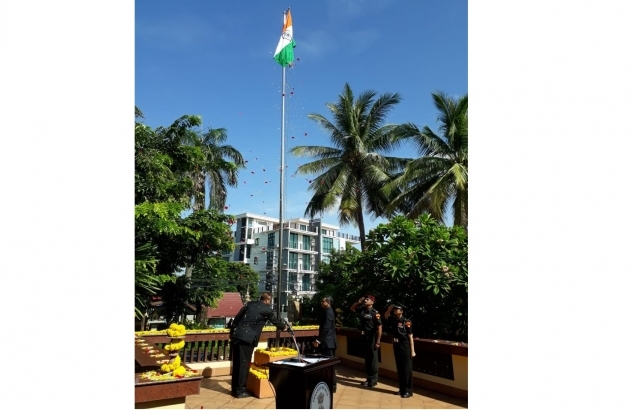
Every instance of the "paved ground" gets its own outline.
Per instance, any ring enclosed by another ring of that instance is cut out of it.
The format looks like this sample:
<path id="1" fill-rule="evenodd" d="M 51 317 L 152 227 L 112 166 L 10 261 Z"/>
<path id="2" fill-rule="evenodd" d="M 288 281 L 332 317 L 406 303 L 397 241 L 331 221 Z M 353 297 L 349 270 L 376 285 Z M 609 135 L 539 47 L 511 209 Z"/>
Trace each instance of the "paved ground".
<path id="1" fill-rule="evenodd" d="M 452 409 L 467 408 L 467 400 L 448 396 L 443 394 L 417 387 L 414 388 L 414 396 L 409 398 L 402 398 L 394 394 L 398 389 L 396 380 L 380 377 L 377 385 L 371 389 L 359 385 L 366 378 L 363 372 L 341 365 L 337 365 L 336 369 L 338 384 L 334 399 L 334 408 L 339 409 L 351 408 L 368 409 Z M 235 399 L 230 394 L 231 375 L 207 378 L 202 380 L 200 394 L 187 397 L 186 408 L 193 409 L 243 408 L 252 409 L 275 409 L 275 398 L 258 399 L 253 397 L 241 399 Z"/>

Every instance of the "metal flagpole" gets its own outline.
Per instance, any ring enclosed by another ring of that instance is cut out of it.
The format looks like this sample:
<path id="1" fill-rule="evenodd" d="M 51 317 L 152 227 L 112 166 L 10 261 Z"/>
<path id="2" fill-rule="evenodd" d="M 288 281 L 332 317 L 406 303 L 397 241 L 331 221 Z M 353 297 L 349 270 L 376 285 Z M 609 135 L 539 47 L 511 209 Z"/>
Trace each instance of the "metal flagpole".
<path id="1" fill-rule="evenodd" d="M 282 68 L 282 105 L 281 128 L 281 146 L 280 181 L 279 214 L 279 240 L 277 266 L 278 266 L 277 305 L 277 316 L 278 321 L 281 317 L 282 297 L 283 286 L 282 275 L 283 231 L 283 208 L 284 186 L 285 153 L 284 152 L 285 130 L 285 97 L 286 93 L 285 88 L 285 65 Z M 276 347 L 280 347 L 280 332 L 278 328 L 276 335 Z M 286 12 L 284 12 L 284 22 L 286 22 Z"/>

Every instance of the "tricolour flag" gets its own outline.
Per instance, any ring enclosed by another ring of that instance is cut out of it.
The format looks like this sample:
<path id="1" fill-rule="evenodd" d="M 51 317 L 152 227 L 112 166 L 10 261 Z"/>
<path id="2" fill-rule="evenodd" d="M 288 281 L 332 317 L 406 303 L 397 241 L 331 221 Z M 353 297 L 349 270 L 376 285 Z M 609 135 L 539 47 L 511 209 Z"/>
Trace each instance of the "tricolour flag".
<path id="1" fill-rule="evenodd" d="M 296 45 L 293 39 L 292 18 L 290 8 L 285 14 L 281 37 L 275 50 L 274 59 L 283 67 L 292 63 L 294 59 L 293 49 Z"/>

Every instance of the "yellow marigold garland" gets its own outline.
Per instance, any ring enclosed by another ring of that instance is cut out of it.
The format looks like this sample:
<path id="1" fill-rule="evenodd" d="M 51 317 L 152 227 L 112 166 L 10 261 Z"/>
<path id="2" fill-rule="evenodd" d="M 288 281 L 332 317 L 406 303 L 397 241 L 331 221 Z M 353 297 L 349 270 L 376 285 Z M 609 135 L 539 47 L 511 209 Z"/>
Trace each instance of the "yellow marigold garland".
<path id="1" fill-rule="evenodd" d="M 249 373 L 250 371 L 250 374 L 259 379 L 268 379 L 269 372 L 268 368 L 263 367 L 255 365 L 256 364 L 251 363 Z"/>
<path id="2" fill-rule="evenodd" d="M 179 325 L 175 323 L 172 323 L 166 331 L 167 335 L 171 337 L 178 337 L 183 336 L 186 334 L 186 330 L 185 326 L 181 324 Z"/>
<path id="3" fill-rule="evenodd" d="M 186 330 L 184 334 L 196 334 L 219 333 L 229 333 L 229 329 L 221 328 L 212 329 Z M 141 331 L 135 332 L 135 336 L 158 335 L 167 335 L 167 330 L 163 330 Z M 304 326 L 293 326 L 293 331 L 310 330 L 315 330 L 319 329 L 319 325 L 306 325 Z M 272 326 L 265 326 L 262 330 L 267 332 L 276 330 L 276 327 Z M 181 324 L 176 326 L 182 326 Z"/>
<path id="4" fill-rule="evenodd" d="M 170 351 L 177 351 L 183 348 L 185 344 L 185 342 L 186 341 L 182 340 L 179 342 L 175 343 L 171 343 L 164 346 L 164 349 Z"/>
<path id="5" fill-rule="evenodd" d="M 255 352 L 265 354 L 272 357 L 288 356 L 293 355 L 297 355 L 298 351 L 294 349 L 286 347 L 271 347 L 273 348 L 260 349 L 256 349 Z"/>

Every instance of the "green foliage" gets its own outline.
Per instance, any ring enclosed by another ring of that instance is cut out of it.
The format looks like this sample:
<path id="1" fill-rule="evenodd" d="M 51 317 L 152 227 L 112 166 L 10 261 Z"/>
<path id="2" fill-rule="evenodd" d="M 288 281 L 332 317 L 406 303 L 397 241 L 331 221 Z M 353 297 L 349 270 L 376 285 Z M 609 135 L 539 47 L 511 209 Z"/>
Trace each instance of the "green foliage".
<path id="1" fill-rule="evenodd" d="M 257 284 L 259 279 L 259 273 L 242 263 L 225 261 L 218 256 L 214 256 L 197 263 L 192 270 L 191 282 L 189 283 L 184 275 L 179 276 L 176 283 L 166 283 L 162 290 L 161 294 L 165 304 L 165 312 L 168 318 L 173 318 L 184 313 L 186 303 L 191 304 L 197 309 L 195 313 L 199 323 L 205 324 L 206 319 L 204 306 L 215 308 L 219 299 L 223 296 L 223 292 L 239 292 L 243 297 L 248 289 L 251 300 L 257 300 L 258 296 Z"/>
<path id="2" fill-rule="evenodd" d="M 192 193 L 193 199 L 192 209 L 197 210 L 205 209 L 205 182 L 208 182 L 209 200 L 209 208 L 222 212 L 226 203 L 227 191 L 227 186 L 236 187 L 240 169 L 246 168 L 244 158 L 238 150 L 229 145 L 223 145 L 227 138 L 227 132 L 225 128 L 212 129 L 202 132 L 190 130 L 185 136 L 184 143 L 199 148 L 204 156 L 204 164 L 191 177 L 194 184 Z"/>
<path id="3" fill-rule="evenodd" d="M 375 216 L 386 215 L 386 209 L 390 198 L 399 191 L 389 191 L 387 196 L 379 191 L 389 178 L 402 169 L 408 160 L 380 155 L 397 145 L 393 132 L 396 126 L 392 124 L 384 124 L 389 113 L 402 98 L 397 94 L 384 93 L 375 99 L 377 93 L 371 90 L 365 91 L 356 98 L 347 82 L 337 102 L 326 104 L 333 118 L 332 122 L 320 114 L 313 113 L 308 116 L 328 133 L 334 147 L 308 146 L 293 147 L 290 152 L 297 156 L 306 156 L 315 160 L 299 167 L 294 173 L 307 174 L 318 174 L 307 188 L 314 193 L 305 211 L 305 215 L 310 217 L 337 208 L 340 225 L 351 224 L 359 228 L 361 238 L 365 237 L 364 220 L 364 211 Z"/>
<path id="4" fill-rule="evenodd" d="M 408 123 L 396 128 L 395 133 L 398 139 L 412 142 L 421 156 L 408 163 L 402 173 L 397 174 L 382 190 L 388 195 L 401 191 L 389 205 L 387 209 L 403 211 L 408 217 L 414 218 L 427 211 L 437 220 L 443 221 L 446 210 L 452 206 L 455 226 L 468 227 L 468 95 L 456 99 L 439 92 L 432 94 L 434 104 L 438 112 L 439 135 L 426 126 L 420 131 L 416 125 Z"/>
<path id="5" fill-rule="evenodd" d="M 153 248 L 149 243 L 136 248 L 135 257 L 135 316 L 140 319 L 144 313 L 142 311 L 145 307 L 147 298 L 160 290 L 163 284 L 174 279 L 168 275 L 157 275 L 155 271 L 158 261 L 155 256 L 155 252 Z"/>
<path id="6" fill-rule="evenodd" d="M 345 325 L 356 325 L 356 319 L 349 309 L 352 303 L 367 292 L 376 295 L 375 308 L 383 312 L 392 301 L 400 302 L 409 308 L 405 315 L 415 322 L 414 330 L 417 337 L 467 341 L 468 331 L 468 284 L 467 239 L 465 231 L 459 227 L 446 228 L 427 214 L 423 214 L 415 221 L 399 216 L 371 231 L 367 239 L 368 248 L 363 252 L 350 251 L 335 255 L 330 265 L 322 265 L 317 294 L 313 303 L 319 303 L 320 298 L 329 293 L 335 298 L 335 308 L 340 307 L 345 313 Z"/>
<path id="7" fill-rule="evenodd" d="M 211 268 L 208 260 L 234 248 L 230 227 L 234 222 L 233 218 L 213 210 L 198 210 L 183 218 L 183 213 L 190 207 L 194 186 L 193 177 L 201 174 L 202 170 L 212 171 L 210 154 L 202 144 L 188 144 L 189 138 L 197 131 L 193 129 L 201 124 L 201 119 L 197 116 L 184 115 L 168 127 L 160 127 L 154 130 L 140 122 L 135 122 L 135 228 L 136 264 L 135 268 L 136 306 L 136 316 L 140 316 L 150 296 L 160 291 L 168 304 L 169 310 L 182 311 L 186 300 L 201 306 L 202 302 L 212 306 L 222 293 L 189 292 L 187 278 L 175 276 L 177 272 L 187 267 L 195 267 L 200 271 Z M 136 107 L 136 120 L 144 118 L 142 112 Z"/>

